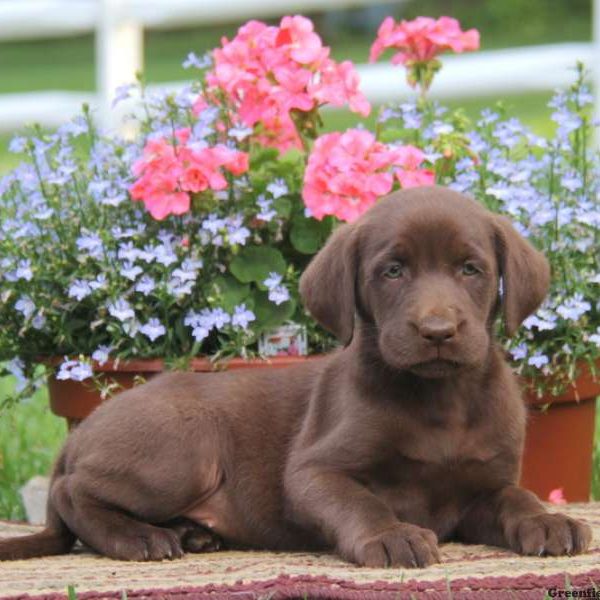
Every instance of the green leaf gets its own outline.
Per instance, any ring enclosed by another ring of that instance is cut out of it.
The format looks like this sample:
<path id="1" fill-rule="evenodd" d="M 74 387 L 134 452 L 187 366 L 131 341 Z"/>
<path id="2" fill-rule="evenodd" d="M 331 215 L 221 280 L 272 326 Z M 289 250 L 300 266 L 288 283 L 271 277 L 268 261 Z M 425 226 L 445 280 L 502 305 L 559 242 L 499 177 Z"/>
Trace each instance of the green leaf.
<path id="1" fill-rule="evenodd" d="M 242 283 L 261 282 L 265 280 L 272 271 L 280 274 L 284 274 L 286 269 L 286 263 L 280 251 L 274 248 L 266 246 L 247 246 L 231 261 L 230 268 L 231 273 Z"/>
<path id="2" fill-rule="evenodd" d="M 279 217 L 286 219 L 290 217 L 291 212 L 292 208 L 292 203 L 290 199 L 283 197 L 279 197 L 273 201 L 273 206 L 277 213 Z"/>
<path id="3" fill-rule="evenodd" d="M 217 289 L 221 300 L 220 305 L 228 312 L 232 312 L 235 307 L 243 302 L 248 296 L 250 292 L 250 286 L 247 284 L 240 283 L 237 279 L 228 275 L 223 275 L 215 277 L 213 284 Z"/>
<path id="4" fill-rule="evenodd" d="M 265 162 L 274 161 L 278 158 L 279 154 L 278 150 L 274 148 L 261 148 L 253 151 L 250 158 L 250 170 L 251 172 L 260 168 Z"/>
<path id="5" fill-rule="evenodd" d="M 304 254 L 315 254 L 324 244 L 331 230 L 331 224 L 327 221 L 319 221 L 313 218 L 297 217 L 293 222 L 290 234 L 290 240 L 295 249 Z"/>
<path id="6" fill-rule="evenodd" d="M 303 163 L 305 156 L 305 151 L 295 148 L 291 148 L 284 153 L 280 158 L 280 162 L 287 163 Z"/>
<path id="7" fill-rule="evenodd" d="M 293 299 L 278 305 L 270 301 L 266 292 L 257 291 L 253 294 L 254 302 L 254 306 L 253 310 L 256 316 L 256 328 L 260 331 L 264 331 L 279 326 L 292 317 L 296 308 L 296 303 Z"/>

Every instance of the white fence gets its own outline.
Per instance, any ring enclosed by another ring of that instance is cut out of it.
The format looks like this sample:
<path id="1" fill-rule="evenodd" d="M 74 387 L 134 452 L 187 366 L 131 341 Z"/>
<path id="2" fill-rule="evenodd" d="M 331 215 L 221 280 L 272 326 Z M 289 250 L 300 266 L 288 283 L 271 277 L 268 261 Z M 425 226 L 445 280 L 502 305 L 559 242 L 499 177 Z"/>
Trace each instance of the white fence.
<path id="1" fill-rule="evenodd" d="M 35 38 L 96 32 L 97 93 L 50 91 L 0 95 L 0 131 L 13 131 L 33 121 L 48 126 L 55 126 L 76 113 L 84 101 L 99 109 L 100 118 L 105 125 L 111 123 L 110 102 L 116 87 L 134 80 L 135 72 L 143 68 L 143 28 L 168 27 L 181 25 L 218 23 L 249 18 L 261 18 L 293 13 L 360 5 L 381 4 L 381 0 L 285 0 L 190 0 L 1 0 L 0 5 L 0 40 Z M 432 92 L 439 97 L 465 97 L 552 89 L 569 83 L 574 78 L 571 70 L 578 59 L 595 69 L 594 80 L 600 82 L 600 0 L 594 0 L 594 42 L 562 44 L 488 51 L 460 56 L 449 56 L 444 59 L 445 67 L 436 79 Z M 359 65 L 364 92 L 371 101 L 380 102 L 403 98 L 410 94 L 402 69 L 381 63 L 373 65 Z M 184 84 L 178 82 L 159 86 L 176 89 Z"/>

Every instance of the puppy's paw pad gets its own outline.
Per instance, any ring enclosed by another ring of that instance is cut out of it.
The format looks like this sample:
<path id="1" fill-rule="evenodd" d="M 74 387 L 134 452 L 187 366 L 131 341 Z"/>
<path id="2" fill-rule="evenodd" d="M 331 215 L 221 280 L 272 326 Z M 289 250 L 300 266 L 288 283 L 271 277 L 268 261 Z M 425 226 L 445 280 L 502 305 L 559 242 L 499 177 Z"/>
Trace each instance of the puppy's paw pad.
<path id="1" fill-rule="evenodd" d="M 355 562 L 360 565 L 373 568 L 402 567 L 414 568 L 419 567 L 425 567 L 440 561 L 436 535 L 430 530 L 407 524 L 399 524 L 394 527 L 378 533 L 357 544 L 355 551 Z"/>
<path id="2" fill-rule="evenodd" d="M 561 514 L 543 514 L 521 519 L 510 528 L 508 535 L 511 548 L 520 554 L 543 556 L 548 555 L 555 556 L 577 554 L 587 551 L 592 537 L 591 528 L 586 524 Z"/>

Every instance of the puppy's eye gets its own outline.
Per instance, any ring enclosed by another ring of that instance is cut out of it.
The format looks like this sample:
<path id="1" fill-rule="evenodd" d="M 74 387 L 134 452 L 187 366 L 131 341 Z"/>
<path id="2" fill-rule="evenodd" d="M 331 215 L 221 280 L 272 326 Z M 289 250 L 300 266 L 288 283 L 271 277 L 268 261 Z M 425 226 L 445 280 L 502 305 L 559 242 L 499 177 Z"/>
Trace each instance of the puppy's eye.
<path id="1" fill-rule="evenodd" d="M 473 263 L 468 261 L 464 263 L 462 267 L 462 271 L 463 275 L 470 276 L 476 275 L 482 272 L 481 271 L 474 263 Z"/>
<path id="2" fill-rule="evenodd" d="M 400 263 L 394 263 L 389 265 L 384 272 L 384 276 L 389 279 L 397 279 L 402 277 L 404 273 L 404 265 Z"/>

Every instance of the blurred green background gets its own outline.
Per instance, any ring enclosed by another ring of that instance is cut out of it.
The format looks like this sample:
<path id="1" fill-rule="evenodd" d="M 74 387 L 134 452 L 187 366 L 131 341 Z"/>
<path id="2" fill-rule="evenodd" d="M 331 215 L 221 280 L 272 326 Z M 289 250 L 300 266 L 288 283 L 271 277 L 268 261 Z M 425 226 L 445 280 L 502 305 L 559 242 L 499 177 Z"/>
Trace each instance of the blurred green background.
<path id="1" fill-rule="evenodd" d="M 365 63 L 380 20 L 389 14 L 399 18 L 413 18 L 420 15 L 436 17 L 447 15 L 459 19 L 464 29 L 474 27 L 481 31 L 482 49 L 591 40 L 591 0 L 415 0 L 387 4 L 382 7 L 306 15 L 312 17 L 325 43 L 331 46 L 334 57 Z M 33 475 L 47 472 L 65 433 L 65 423 L 48 413 L 46 391 L 42 390 L 29 402 L 0 414 L 0 518 L 21 519 L 24 515 L 17 489 Z M 91 35 L 70 38 L 0 43 L 0 93 L 52 90 L 92 91 L 95 87 L 94 40 Z M 145 31 L 145 80 L 150 83 L 184 80 L 191 75 L 180 66 L 189 51 L 201 54 L 217 45 L 222 35 L 232 37 L 240 23 L 228 23 L 221 26 L 197 27 L 172 31 Z M 552 91 L 490 98 L 472 98 L 465 89 L 465 97 L 446 104 L 463 107 L 472 117 L 485 107 L 502 99 L 511 114 L 521 119 L 539 133 L 550 133 L 553 128 L 547 103 Z M 327 129 L 341 129 L 356 123 L 360 119 L 344 111 L 328 111 L 325 116 Z M 6 151 L 10 135 L 0 136 L 0 175 L 16 164 L 19 158 Z M 597 433 L 594 496 L 600 499 L 600 435 Z M 0 380 L 0 402 L 13 383 Z"/>

